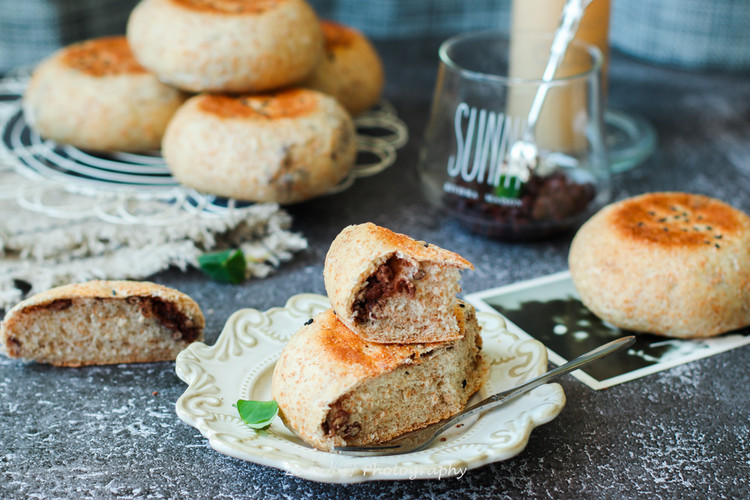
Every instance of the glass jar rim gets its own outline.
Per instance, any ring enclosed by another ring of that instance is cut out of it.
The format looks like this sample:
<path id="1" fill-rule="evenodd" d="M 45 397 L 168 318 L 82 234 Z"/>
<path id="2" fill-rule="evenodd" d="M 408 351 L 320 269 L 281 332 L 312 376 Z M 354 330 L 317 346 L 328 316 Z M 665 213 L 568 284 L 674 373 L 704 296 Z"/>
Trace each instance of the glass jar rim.
<path id="1" fill-rule="evenodd" d="M 572 47 L 582 50 L 590 56 L 592 60 L 591 65 L 587 70 L 563 77 L 556 77 L 551 80 L 546 81 L 541 78 L 526 78 L 482 72 L 468 69 L 455 61 L 449 54 L 451 50 L 460 44 L 485 38 L 498 40 L 510 43 L 512 37 L 508 33 L 496 30 L 484 30 L 459 34 L 449 38 L 441 43 L 438 53 L 441 63 L 464 78 L 476 81 L 489 81 L 515 85 L 534 85 L 538 86 L 544 84 L 549 86 L 564 85 L 577 80 L 584 80 L 595 74 L 599 74 L 603 65 L 603 56 L 601 50 L 593 44 L 574 39 L 570 43 L 568 50 Z M 531 31 L 521 31 L 520 36 L 552 41 L 554 34 L 545 32 Z"/>

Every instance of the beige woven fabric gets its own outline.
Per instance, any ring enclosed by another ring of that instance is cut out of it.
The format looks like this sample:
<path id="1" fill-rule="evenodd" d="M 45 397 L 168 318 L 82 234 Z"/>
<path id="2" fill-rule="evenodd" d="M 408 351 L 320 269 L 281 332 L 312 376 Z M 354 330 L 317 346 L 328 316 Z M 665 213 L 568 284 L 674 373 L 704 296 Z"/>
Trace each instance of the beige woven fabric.
<path id="1" fill-rule="evenodd" d="M 236 209 L 227 215 L 199 214 L 171 224 L 119 224 L 106 221 L 96 216 L 75 218 L 72 211 L 65 215 L 60 207 L 79 207 L 88 203 L 103 203 L 102 199 L 89 199 L 84 195 L 67 193 L 63 190 L 54 191 L 53 185 L 45 192 L 47 205 L 56 204 L 57 218 L 40 211 L 25 209 L 18 201 L 29 202 L 32 195 L 22 196 L 26 189 L 30 194 L 40 188 L 40 181 L 26 179 L 4 165 L 0 157 L 0 308 L 9 308 L 23 297 L 23 291 L 30 285 L 29 293 L 41 292 L 58 285 L 95 279 L 142 279 L 172 266 L 184 269 L 197 266 L 197 257 L 204 252 L 229 248 L 241 248 L 248 259 L 247 277 L 265 277 L 283 262 L 290 260 L 295 252 L 307 247 L 305 237 L 290 231 L 291 216 L 276 204 L 258 204 Z M 148 208 L 155 210 L 167 207 L 164 203 L 151 201 Z"/>

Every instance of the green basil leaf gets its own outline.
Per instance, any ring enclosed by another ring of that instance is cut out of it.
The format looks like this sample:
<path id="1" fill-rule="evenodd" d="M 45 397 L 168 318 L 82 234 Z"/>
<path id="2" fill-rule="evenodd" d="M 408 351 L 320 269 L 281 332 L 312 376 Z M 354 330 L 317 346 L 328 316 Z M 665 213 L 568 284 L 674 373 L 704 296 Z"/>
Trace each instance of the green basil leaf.
<path id="1" fill-rule="evenodd" d="M 246 272 L 246 262 L 244 254 L 241 250 L 227 250 L 218 252 L 203 254 L 198 257 L 198 262 L 202 270 L 214 280 L 225 283 L 238 284 L 245 280 Z"/>
<path id="2" fill-rule="evenodd" d="M 250 427 L 254 429 L 263 429 L 270 426 L 272 420 L 278 412 L 278 404 L 274 401 L 260 401 L 244 400 L 240 399 L 234 406 L 238 409 L 239 414 L 242 420 Z"/>

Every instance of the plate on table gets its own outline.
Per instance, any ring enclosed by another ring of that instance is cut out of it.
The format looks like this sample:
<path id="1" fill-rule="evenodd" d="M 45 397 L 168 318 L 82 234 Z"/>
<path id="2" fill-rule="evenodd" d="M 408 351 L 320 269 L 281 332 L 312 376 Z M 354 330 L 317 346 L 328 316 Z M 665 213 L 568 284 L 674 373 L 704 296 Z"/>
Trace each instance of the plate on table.
<path id="1" fill-rule="evenodd" d="M 352 483 L 374 480 L 442 478 L 462 475 L 469 469 L 513 457 L 524 449 L 534 428 L 555 418 L 566 404 L 562 388 L 557 384 L 542 385 L 511 403 L 463 422 L 448 431 L 428 449 L 415 453 L 382 457 L 354 457 L 319 451 L 307 445 L 286 428 L 277 415 L 268 429 L 256 431 L 245 425 L 232 405 L 239 399 L 270 400 L 272 376 L 275 364 L 286 342 L 308 319 L 331 306 L 325 296 L 313 294 L 299 294 L 290 298 L 284 307 L 274 308 L 264 312 L 253 309 L 240 309 L 230 317 L 215 344 L 194 343 L 177 356 L 176 373 L 188 386 L 175 405 L 180 419 L 199 430 L 215 450 L 232 457 L 280 469 L 302 478 L 329 483 Z M 499 315 L 479 312 L 478 317 L 482 330 L 483 352 L 490 362 L 490 377 L 484 388 L 470 400 L 469 405 L 489 395 L 515 386 L 547 371 L 547 351 L 539 341 L 521 338 L 507 331 L 504 321 Z"/>

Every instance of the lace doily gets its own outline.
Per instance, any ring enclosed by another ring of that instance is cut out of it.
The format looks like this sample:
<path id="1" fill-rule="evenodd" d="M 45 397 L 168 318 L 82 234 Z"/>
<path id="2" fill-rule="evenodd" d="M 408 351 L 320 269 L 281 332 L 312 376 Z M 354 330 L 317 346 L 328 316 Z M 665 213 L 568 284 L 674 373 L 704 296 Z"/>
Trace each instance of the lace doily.
<path id="1" fill-rule="evenodd" d="M 208 195 L 180 186 L 172 177 L 159 154 L 91 153 L 43 139 L 29 127 L 22 110 L 21 98 L 29 78 L 29 70 L 22 70 L 0 80 L 0 283 L 0 308 L 7 308 L 22 298 L 25 292 L 34 293 L 65 283 L 95 279 L 141 279 L 174 265 L 182 269 L 197 265 L 197 257 L 204 252 L 232 247 L 243 249 L 248 261 L 248 277 L 263 277 L 307 245 L 304 236 L 290 232 L 291 216 L 276 204 L 254 204 Z M 387 102 L 356 118 L 358 153 L 357 162 L 350 175 L 331 190 L 329 195 L 349 188 L 357 178 L 377 174 L 394 163 L 397 151 L 408 139 L 407 129 Z"/>

